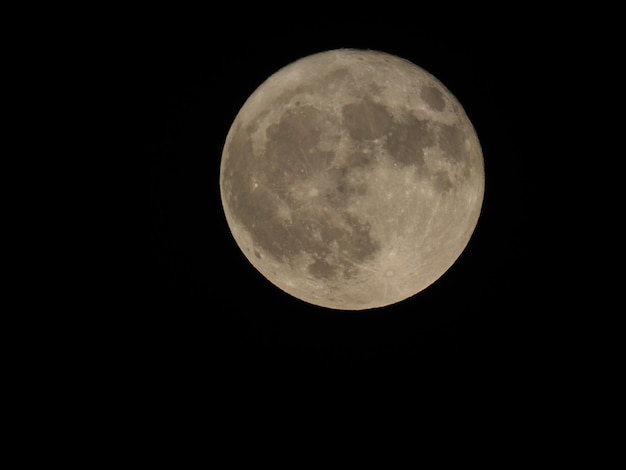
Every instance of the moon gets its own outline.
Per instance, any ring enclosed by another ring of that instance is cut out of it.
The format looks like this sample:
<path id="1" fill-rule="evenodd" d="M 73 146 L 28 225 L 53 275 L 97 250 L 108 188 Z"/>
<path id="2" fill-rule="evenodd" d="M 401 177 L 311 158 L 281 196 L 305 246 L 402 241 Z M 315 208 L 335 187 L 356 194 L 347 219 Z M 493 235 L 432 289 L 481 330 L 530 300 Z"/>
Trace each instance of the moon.
<path id="1" fill-rule="evenodd" d="M 412 297 L 436 281 L 453 265 L 468 244 L 480 216 L 485 182 L 482 151 L 474 128 L 458 100 L 434 76 L 407 60 L 380 51 L 341 49 L 318 53 L 296 61 L 274 73 L 252 93 L 237 115 L 226 137 L 220 168 L 220 192 L 226 220 L 235 241 L 247 259 L 268 280 L 283 291 L 310 304 L 338 310 L 363 310 L 387 306 Z"/>

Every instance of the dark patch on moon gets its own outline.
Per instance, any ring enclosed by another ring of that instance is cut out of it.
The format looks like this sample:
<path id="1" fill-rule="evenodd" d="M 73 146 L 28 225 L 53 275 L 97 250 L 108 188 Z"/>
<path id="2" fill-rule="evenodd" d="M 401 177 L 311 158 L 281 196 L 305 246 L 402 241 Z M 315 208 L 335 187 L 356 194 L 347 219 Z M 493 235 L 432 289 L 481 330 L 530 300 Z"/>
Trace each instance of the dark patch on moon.
<path id="1" fill-rule="evenodd" d="M 433 186 L 442 193 L 448 192 L 453 188 L 453 184 L 447 171 L 436 171 L 432 176 Z"/>
<path id="2" fill-rule="evenodd" d="M 297 248 L 290 239 L 287 228 L 283 225 L 275 222 L 276 215 L 275 211 L 276 201 L 272 194 L 264 189 L 252 190 L 248 188 L 242 188 L 238 193 L 237 197 L 232 206 L 233 214 L 251 235 L 255 243 L 266 252 L 271 254 L 278 259 L 282 259 L 280 253 L 291 254 L 297 253 Z"/>
<path id="3" fill-rule="evenodd" d="M 316 88 L 319 86 L 320 89 L 325 92 L 331 92 L 336 89 L 345 87 L 354 80 L 350 71 L 346 68 L 338 68 L 333 70 L 320 79 L 316 84 Z"/>
<path id="4" fill-rule="evenodd" d="M 380 244 L 372 238 L 370 233 L 371 227 L 370 223 L 361 221 L 348 213 L 344 213 L 343 217 L 348 223 L 351 229 L 347 237 L 344 237 L 339 245 L 340 252 L 344 252 L 352 259 L 360 263 L 372 258 L 377 253 L 380 248 Z"/>
<path id="5" fill-rule="evenodd" d="M 223 172 L 223 183 L 225 186 L 223 192 L 227 197 L 230 207 L 236 207 L 239 195 L 242 189 L 242 184 L 250 184 L 248 168 L 251 163 L 253 155 L 253 151 L 251 143 L 246 131 L 242 130 L 242 126 L 238 124 L 229 145 L 229 152 L 232 157 L 223 160 L 224 169 Z M 248 177 L 241 183 L 239 175 L 245 175 Z M 232 182 L 240 182 L 234 188 Z"/>
<path id="6" fill-rule="evenodd" d="M 349 163 L 342 168 L 330 168 L 335 153 L 319 151 L 321 120 L 330 118 L 313 107 L 302 106 L 295 110 L 288 110 L 278 122 L 268 127 L 266 147 L 262 155 L 254 155 L 248 129 L 238 125 L 230 142 L 224 168 L 225 182 L 224 191 L 233 215 L 251 236 L 258 248 L 252 252 L 259 259 L 261 250 L 276 259 L 289 264 L 298 270 L 303 268 L 294 265 L 299 255 L 306 254 L 314 257 L 315 261 L 307 267 L 309 274 L 319 279 L 333 279 L 339 276 L 346 276 L 354 272 L 354 266 L 372 258 L 381 247 L 370 235 L 370 225 L 352 216 L 346 211 L 352 196 L 364 192 L 366 188 L 351 181 L 350 173 L 353 169 L 371 165 L 371 156 L 366 152 L 357 151 L 348 157 Z M 312 196 L 310 201 L 297 200 L 307 193 L 294 195 L 299 185 L 320 174 L 332 180 L 325 191 Z M 329 207 L 334 210 L 332 218 L 325 215 L 324 209 Z M 279 214 L 279 207 L 286 208 L 288 214 Z M 230 181 L 240 181 L 236 188 L 232 187 Z M 332 256 L 333 262 L 329 263 L 327 256 Z"/>
<path id="7" fill-rule="evenodd" d="M 376 152 L 372 151 L 371 148 L 368 152 L 366 149 L 357 149 L 348 155 L 346 163 L 349 168 L 371 168 L 375 166 L 376 162 Z"/>
<path id="8" fill-rule="evenodd" d="M 437 125 L 438 144 L 441 149 L 445 153 L 448 160 L 459 163 L 465 161 L 467 157 L 467 153 L 464 148 L 465 140 L 465 132 L 457 126 L 442 124 Z"/>
<path id="9" fill-rule="evenodd" d="M 322 244 L 318 245 L 316 250 L 307 252 L 315 257 L 315 261 L 307 267 L 309 274 L 316 278 L 322 279 L 353 278 L 358 271 L 358 265 L 374 258 L 381 248 L 380 243 L 372 238 L 370 233 L 371 227 L 369 223 L 362 221 L 344 211 L 340 216 L 343 223 L 348 225 L 348 229 L 340 229 L 332 227 L 331 237 L 322 235 Z M 328 256 L 332 258 L 332 264 L 325 260 Z M 331 250 L 327 247 L 335 245 L 336 250 Z"/>
<path id="10" fill-rule="evenodd" d="M 436 111 L 443 111 L 445 108 L 445 101 L 441 92 L 439 89 L 433 86 L 426 86 L 422 88 L 420 95 L 426 104 L 432 109 Z"/>
<path id="11" fill-rule="evenodd" d="M 228 148 L 229 158 L 224 162 L 225 181 L 224 192 L 235 217 L 249 233 L 259 249 L 252 252 L 260 260 L 260 249 L 276 259 L 292 265 L 298 255 L 309 254 L 316 260 L 306 268 L 310 275 L 322 279 L 353 276 L 357 270 L 355 266 L 373 258 L 380 248 L 380 244 L 370 236 L 370 225 L 347 213 L 350 201 L 359 196 L 367 196 L 367 186 L 358 182 L 353 176 L 376 165 L 376 156 L 363 141 L 372 137 L 386 135 L 384 145 L 394 160 L 403 165 L 418 165 L 436 188 L 443 193 L 452 189 L 454 185 L 447 171 L 439 171 L 431 174 L 424 163 L 423 154 L 424 148 L 438 144 L 449 160 L 459 164 L 465 156 L 464 147 L 465 133 L 456 126 L 430 123 L 412 116 L 407 123 L 394 122 L 383 106 L 361 100 L 353 110 L 345 111 L 351 118 L 343 121 L 347 124 L 362 112 L 370 113 L 368 120 L 359 123 L 360 129 L 354 150 L 346 155 L 340 165 L 332 165 L 335 153 L 319 151 L 322 121 L 332 118 L 310 105 L 287 110 L 278 122 L 268 127 L 266 149 L 260 157 L 254 154 L 250 138 L 250 129 L 238 125 Z M 325 190 L 305 205 L 284 188 L 296 188 L 298 184 L 323 173 L 330 182 Z M 278 213 L 278 207 L 288 207 L 288 218 Z M 322 208 L 331 208 L 335 218 L 326 217 Z M 235 188 L 231 186 L 231 181 L 241 181 Z"/>
<path id="12" fill-rule="evenodd" d="M 334 210 L 341 210 L 345 208 L 348 200 L 352 192 L 352 188 L 347 178 L 349 172 L 347 167 L 343 166 L 339 168 L 331 168 L 327 173 L 330 183 L 328 186 L 327 191 L 322 194 L 325 203 Z"/>
<path id="13" fill-rule="evenodd" d="M 373 166 L 374 159 L 362 159 L 358 157 L 362 154 L 355 153 L 349 155 L 347 160 L 341 166 L 332 168 L 326 173 L 329 183 L 327 191 L 322 195 L 326 203 L 335 210 L 342 210 L 346 209 L 353 198 L 366 195 L 368 190 L 367 185 L 364 181 L 358 181 L 353 178 L 355 171 L 364 170 Z"/>
<path id="14" fill-rule="evenodd" d="M 329 279 L 334 277 L 336 273 L 336 268 L 331 265 L 323 259 L 316 259 L 313 263 L 308 266 L 308 271 L 312 276 L 316 278 Z"/>
<path id="15" fill-rule="evenodd" d="M 303 173 L 311 170 L 327 168 L 334 157 L 334 152 L 324 152 L 317 148 L 321 140 L 322 126 L 327 125 L 329 116 L 325 113 L 311 106 L 300 106 L 296 108 L 288 110 L 284 113 L 279 122 L 268 126 L 266 133 L 267 139 L 267 145 L 265 155 L 267 162 L 284 170 L 291 173 Z M 330 143 L 336 143 L 339 138 L 338 134 L 328 136 Z"/>
<path id="16" fill-rule="evenodd" d="M 345 105 L 342 110 L 343 120 L 343 125 L 347 128 L 350 135 L 353 139 L 369 141 L 382 137 L 387 133 L 393 122 L 391 114 L 387 111 L 386 107 L 368 98 L 364 98 L 359 101 Z"/>
<path id="17" fill-rule="evenodd" d="M 395 122 L 386 140 L 386 148 L 394 161 L 403 166 L 412 165 L 416 165 L 420 167 L 424 166 L 424 148 L 434 145 L 436 142 L 436 136 L 430 129 L 427 121 L 421 120 L 410 113 L 409 123 L 403 123 Z"/>

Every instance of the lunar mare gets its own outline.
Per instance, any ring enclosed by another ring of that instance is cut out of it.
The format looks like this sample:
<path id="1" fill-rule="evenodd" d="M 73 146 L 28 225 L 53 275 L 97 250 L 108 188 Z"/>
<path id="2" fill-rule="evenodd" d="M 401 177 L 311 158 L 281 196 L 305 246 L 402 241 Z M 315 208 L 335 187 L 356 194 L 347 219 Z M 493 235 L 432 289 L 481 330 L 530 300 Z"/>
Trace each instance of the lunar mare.
<path id="1" fill-rule="evenodd" d="M 403 59 L 381 52 L 344 49 L 320 53 L 298 60 L 273 74 L 250 96 L 237 115 L 225 140 L 220 171 L 220 191 L 227 222 L 238 246 L 255 268 L 280 289 L 306 302 L 333 309 L 358 310 L 386 306 L 413 296 L 437 280 L 459 257 L 471 237 L 480 215 L 484 189 L 483 155 L 474 128 L 456 98 L 431 74 Z"/>

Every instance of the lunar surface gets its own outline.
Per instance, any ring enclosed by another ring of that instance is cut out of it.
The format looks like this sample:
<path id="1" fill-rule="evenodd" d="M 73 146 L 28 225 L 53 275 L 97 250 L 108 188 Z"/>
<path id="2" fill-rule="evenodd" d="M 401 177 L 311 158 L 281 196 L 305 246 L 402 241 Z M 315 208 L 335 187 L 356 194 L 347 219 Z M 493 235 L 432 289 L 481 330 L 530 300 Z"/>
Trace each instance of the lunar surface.
<path id="1" fill-rule="evenodd" d="M 220 191 L 226 219 L 235 241 L 252 265 L 267 279 L 287 293 L 309 303 L 333 309 L 360 310 L 386 306 L 409 298 L 432 284 L 450 268 L 464 250 L 478 222 L 484 193 L 484 166 L 478 136 L 459 102 L 433 75 L 405 60 L 382 52 L 342 49 L 311 55 L 284 67 L 265 81 L 243 105 L 227 135 L 220 168 Z"/>

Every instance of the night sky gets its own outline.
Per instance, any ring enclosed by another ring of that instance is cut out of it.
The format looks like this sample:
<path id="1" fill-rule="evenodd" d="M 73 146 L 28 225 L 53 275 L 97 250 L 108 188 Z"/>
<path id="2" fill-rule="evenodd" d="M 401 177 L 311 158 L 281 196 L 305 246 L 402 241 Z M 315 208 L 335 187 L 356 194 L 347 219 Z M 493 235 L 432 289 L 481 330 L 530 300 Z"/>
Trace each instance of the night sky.
<path id="1" fill-rule="evenodd" d="M 132 307 L 124 324 L 138 368 L 148 377 L 164 377 L 197 389 L 209 388 L 228 397 L 232 392 L 242 399 L 270 388 L 301 382 L 328 391 L 343 386 L 353 390 L 385 391 L 429 387 L 437 379 L 459 384 L 472 380 L 495 382 L 510 381 L 540 364 L 539 344 L 542 340 L 541 296 L 530 272 L 542 268 L 533 265 L 530 200 L 534 199 L 531 178 L 534 150 L 539 139 L 532 126 L 537 75 L 541 69 L 530 28 L 512 28 L 504 17 L 498 26 L 466 23 L 463 18 L 435 22 L 391 15 L 341 15 L 334 18 L 291 16 L 260 21 L 253 11 L 241 22 L 215 15 L 206 24 L 198 18 L 191 22 L 171 20 L 146 26 L 134 40 L 133 66 L 142 77 L 138 85 L 146 134 L 142 167 L 149 186 L 145 204 L 148 232 L 140 249 L 146 258 L 133 274 Z M 231 236 L 221 206 L 218 180 L 221 152 L 228 129 L 247 97 L 273 72 L 305 55 L 341 47 L 379 50 L 403 57 L 432 73 L 457 97 L 474 125 L 484 153 L 486 185 L 482 214 L 467 248 L 449 271 L 429 288 L 410 299 L 379 310 L 360 312 L 333 311 L 309 305 L 278 290 L 248 263 Z"/>

